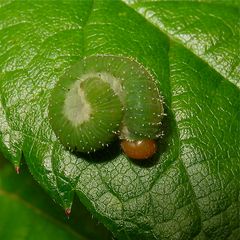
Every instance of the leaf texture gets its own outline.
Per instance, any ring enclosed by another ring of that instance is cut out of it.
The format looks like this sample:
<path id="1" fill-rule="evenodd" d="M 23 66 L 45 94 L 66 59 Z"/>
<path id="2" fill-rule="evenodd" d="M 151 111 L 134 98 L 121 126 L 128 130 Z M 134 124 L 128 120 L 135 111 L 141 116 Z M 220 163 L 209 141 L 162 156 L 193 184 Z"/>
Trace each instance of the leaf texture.
<path id="1" fill-rule="evenodd" d="M 28 1 L 2 1 L 0 9 L 0 37 L 1 41 L 0 70 L 0 147 L 5 156 L 17 167 L 20 163 L 22 153 L 33 176 L 58 204 L 66 208 L 71 207 L 75 191 L 83 204 L 96 216 L 120 239 L 237 239 L 240 233 L 239 222 L 239 169 L 240 165 L 239 136 L 240 115 L 239 72 L 239 21 L 237 4 L 214 3 L 190 1 L 70 1 L 62 2 L 50 1 L 46 2 Z M 76 156 L 65 150 L 55 137 L 48 120 L 48 103 L 51 91 L 61 74 L 72 64 L 81 58 L 94 54 L 109 54 L 131 56 L 143 64 L 158 80 L 160 89 L 165 101 L 165 111 L 167 115 L 163 121 L 163 130 L 165 135 L 159 142 L 159 152 L 151 163 L 136 164 L 122 155 L 116 143 L 100 153 L 88 156 Z"/>

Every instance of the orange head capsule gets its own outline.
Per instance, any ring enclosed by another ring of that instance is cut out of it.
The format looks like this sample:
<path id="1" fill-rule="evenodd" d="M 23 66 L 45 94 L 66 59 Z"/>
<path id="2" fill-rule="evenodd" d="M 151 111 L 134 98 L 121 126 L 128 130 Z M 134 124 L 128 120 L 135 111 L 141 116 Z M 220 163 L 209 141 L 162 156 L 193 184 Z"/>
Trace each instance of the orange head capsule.
<path id="1" fill-rule="evenodd" d="M 146 139 L 144 140 L 131 141 L 129 140 L 123 140 L 121 143 L 121 147 L 126 155 L 130 158 L 134 159 L 141 160 L 149 158 L 156 152 L 157 148 L 157 146 L 155 140 Z"/>

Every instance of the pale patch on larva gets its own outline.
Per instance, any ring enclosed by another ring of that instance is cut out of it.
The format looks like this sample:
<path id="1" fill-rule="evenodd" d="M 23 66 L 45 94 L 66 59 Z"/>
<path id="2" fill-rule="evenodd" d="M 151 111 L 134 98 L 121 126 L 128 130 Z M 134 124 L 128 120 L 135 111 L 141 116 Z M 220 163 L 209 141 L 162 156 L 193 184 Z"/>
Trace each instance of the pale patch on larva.
<path id="1" fill-rule="evenodd" d="M 86 99 L 83 91 L 80 86 L 81 81 L 78 80 L 70 86 L 69 90 L 66 94 L 66 97 L 64 103 L 63 111 L 63 115 L 76 127 L 84 122 L 89 120 L 92 110 L 91 111 L 91 106 Z"/>
<path id="2" fill-rule="evenodd" d="M 98 77 L 105 82 L 107 82 L 111 87 L 111 88 L 120 98 L 121 100 L 123 97 L 123 89 L 121 84 L 121 80 L 116 78 L 112 75 L 106 72 L 98 72 L 94 73 L 88 73 L 81 76 L 80 75 L 79 81 L 82 82 L 86 80 L 91 78 Z"/>

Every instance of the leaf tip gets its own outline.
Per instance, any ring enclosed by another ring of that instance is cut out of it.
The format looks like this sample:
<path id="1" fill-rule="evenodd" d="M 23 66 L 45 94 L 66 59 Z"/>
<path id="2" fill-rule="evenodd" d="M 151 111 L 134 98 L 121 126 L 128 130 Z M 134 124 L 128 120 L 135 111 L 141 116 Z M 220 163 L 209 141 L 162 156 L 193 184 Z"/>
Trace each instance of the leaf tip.
<path id="1" fill-rule="evenodd" d="M 68 219 L 70 216 L 71 212 L 71 208 L 66 208 L 65 210 L 65 214 L 67 217 Z"/>
<path id="2" fill-rule="evenodd" d="M 20 172 L 20 168 L 21 167 L 17 166 L 15 168 L 16 173 L 19 174 Z"/>

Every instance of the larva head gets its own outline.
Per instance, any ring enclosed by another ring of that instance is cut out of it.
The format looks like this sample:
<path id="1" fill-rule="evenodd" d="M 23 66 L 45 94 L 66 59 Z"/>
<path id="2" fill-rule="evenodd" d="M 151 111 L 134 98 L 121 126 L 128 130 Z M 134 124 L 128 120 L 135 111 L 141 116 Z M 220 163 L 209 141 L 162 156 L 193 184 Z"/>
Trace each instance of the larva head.
<path id="1" fill-rule="evenodd" d="M 138 140 L 134 141 L 126 140 L 122 140 L 121 145 L 121 147 L 126 155 L 130 158 L 138 160 L 142 160 L 147 159 L 151 157 L 155 154 L 157 150 L 157 146 L 155 140 L 146 139 L 144 140 Z"/>

